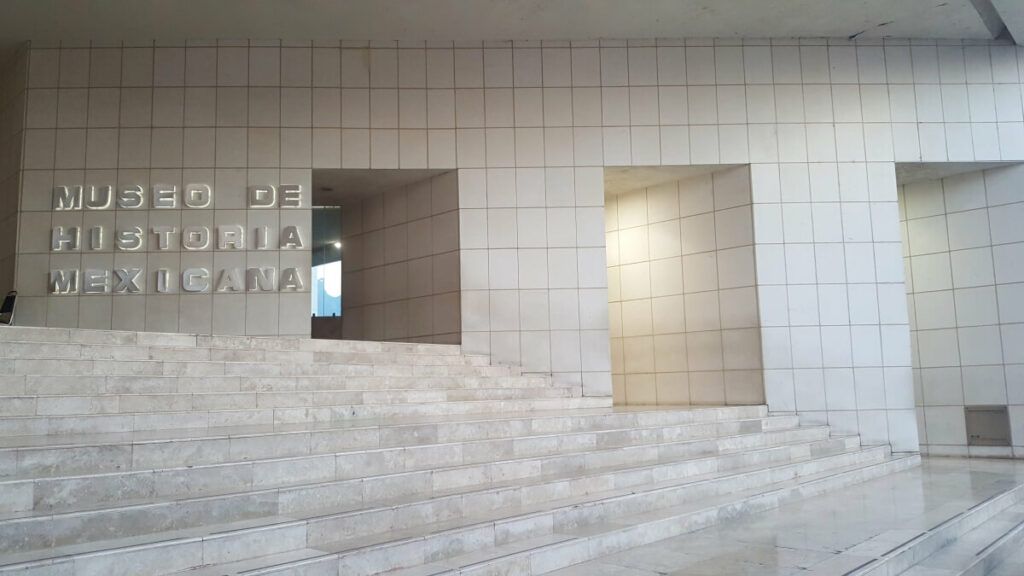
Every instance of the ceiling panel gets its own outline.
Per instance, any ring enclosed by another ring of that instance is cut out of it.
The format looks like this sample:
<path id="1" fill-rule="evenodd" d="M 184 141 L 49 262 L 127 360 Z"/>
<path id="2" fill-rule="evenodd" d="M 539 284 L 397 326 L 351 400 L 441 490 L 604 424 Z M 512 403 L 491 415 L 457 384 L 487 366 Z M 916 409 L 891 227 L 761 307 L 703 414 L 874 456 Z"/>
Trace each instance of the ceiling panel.
<path id="1" fill-rule="evenodd" d="M 382 39 L 453 40 L 648 38 L 713 37 L 871 37 L 990 38 L 994 35 L 970 0 L 414 0 L 4 0 L 0 22 L 0 40 L 64 41 L 68 42 L 158 39 L 171 41 L 208 38 Z"/>

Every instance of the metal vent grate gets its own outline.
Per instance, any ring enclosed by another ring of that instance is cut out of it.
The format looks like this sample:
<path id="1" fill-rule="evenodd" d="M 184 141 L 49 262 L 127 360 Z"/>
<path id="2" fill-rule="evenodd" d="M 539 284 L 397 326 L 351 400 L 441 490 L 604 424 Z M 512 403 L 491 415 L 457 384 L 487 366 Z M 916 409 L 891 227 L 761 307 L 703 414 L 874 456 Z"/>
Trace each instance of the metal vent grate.
<path id="1" fill-rule="evenodd" d="M 1010 427 L 1007 406 L 965 406 L 965 416 L 968 446 L 1011 446 Z"/>

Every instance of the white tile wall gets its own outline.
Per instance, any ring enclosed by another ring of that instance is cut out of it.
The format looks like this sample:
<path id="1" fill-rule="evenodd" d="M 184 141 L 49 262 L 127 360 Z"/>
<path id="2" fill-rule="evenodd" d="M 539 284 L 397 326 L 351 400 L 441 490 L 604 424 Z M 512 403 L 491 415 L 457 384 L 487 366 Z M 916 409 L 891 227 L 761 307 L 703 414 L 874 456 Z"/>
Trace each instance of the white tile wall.
<path id="1" fill-rule="evenodd" d="M 39 206 L 57 173 L 62 179 L 118 158 L 117 170 L 134 178 L 149 177 L 154 156 L 169 169 L 213 169 L 221 193 L 244 185 L 254 170 L 293 170 L 308 177 L 310 168 L 426 167 L 459 170 L 463 342 L 467 348 L 585 383 L 589 394 L 609 394 L 608 314 L 593 302 L 607 302 L 617 287 L 607 285 L 604 240 L 591 237 L 592 209 L 603 206 L 603 165 L 752 163 L 754 236 L 766 391 L 773 410 L 798 410 L 809 419 L 827 419 L 841 430 L 860 431 L 869 442 L 891 440 L 899 449 L 914 449 L 912 406 L 897 403 L 911 387 L 902 363 L 906 319 L 891 287 L 901 286 L 893 162 L 1024 160 L 1024 108 L 1020 101 L 1022 49 L 997 42 L 980 46 L 992 56 L 973 64 L 968 78 L 960 42 L 796 39 L 690 41 L 575 43 L 514 42 L 494 48 L 472 43 L 292 43 L 251 49 L 245 42 L 32 51 L 22 169 L 22 207 Z M 78 303 L 68 298 L 52 305 L 29 301 L 26 314 L 38 323 L 78 318 Z M 993 269 L 1006 284 L 1020 281 L 1020 255 L 1001 246 L 992 249 Z M 516 291 L 520 329 L 506 331 L 505 297 L 494 298 L 502 329 L 491 329 L 491 291 Z M 987 270 L 949 259 L 960 289 L 977 287 Z M 883 379 L 886 402 L 861 405 L 845 386 L 867 387 Z M 152 307 L 117 297 L 112 317 L 121 323 Z M 47 266 L 25 252 L 18 264 L 19 274 L 40 274 Z M 173 149 L 152 145 L 155 130 L 175 143 L 181 129 L 181 167 Z M 800 389 L 825 390 L 825 410 L 810 396 L 797 402 L 798 369 Z M 213 307 L 213 330 L 239 304 Z M 71 90 L 86 91 L 90 107 L 75 109 Z M 818 315 L 802 299 L 811 288 L 817 289 Z M 922 267 L 938 276 L 944 265 L 923 256 Z M 844 327 L 849 328 L 850 360 L 843 353 Z M 571 209 L 577 236 L 571 239 L 567 209 Z"/>
<path id="2" fill-rule="evenodd" d="M 625 404 L 747 404 L 764 402 L 754 259 L 749 168 L 744 166 L 683 180 L 670 179 L 665 183 L 607 197 L 605 204 L 605 243 L 608 253 L 609 309 L 613 390 L 616 401 Z"/>
<path id="3" fill-rule="evenodd" d="M 973 451 L 968 447 L 963 407 L 974 405 L 1009 405 L 1013 448 L 1005 450 L 1005 455 L 1024 453 L 1024 367 L 1021 363 L 1024 287 L 1019 272 L 1024 246 L 1021 224 L 1024 219 L 1024 194 L 1019 184 L 1024 172 L 1020 166 L 1009 166 L 909 184 L 900 187 L 901 224 L 904 241 L 904 265 L 908 271 L 907 296 L 911 319 L 916 400 L 922 448 L 934 454 L 970 455 Z"/>
<path id="4" fill-rule="evenodd" d="M 17 290 L 19 324 L 259 335 L 309 335 L 309 198 L 314 139 L 311 127 L 311 48 L 242 42 L 183 46 L 140 44 L 117 48 L 33 47 L 30 56 L 28 100 L 32 111 L 24 116 L 26 149 L 22 161 Z M 254 250 L 250 242 L 245 253 L 157 250 L 152 246 L 133 254 L 111 250 L 62 254 L 51 253 L 47 239 L 53 224 L 136 226 L 146 229 L 159 223 L 176 226 L 233 224 L 270 226 L 272 238 L 284 225 L 296 225 L 306 245 L 298 250 Z M 88 213 L 50 213 L 50 199 L 53 185 L 176 185 L 199 182 L 212 186 L 215 200 L 210 209 Z M 296 292 L 232 294 L 179 294 L 176 281 L 167 295 L 154 293 L 155 268 L 163 266 L 178 270 L 191 265 L 209 267 L 215 275 L 222 267 L 272 266 L 278 269 L 297 267 L 306 285 Z M 145 266 L 147 273 L 142 296 L 47 296 L 46 281 L 50 268 L 110 267 L 130 264 Z M 246 211 L 246 187 L 255 184 L 299 184 L 304 188 L 304 208 L 290 211 Z"/>
<path id="5" fill-rule="evenodd" d="M 342 277 L 343 335 L 345 339 L 459 343 L 461 328 L 458 217 L 458 180 L 456 172 L 450 171 L 413 184 L 382 192 L 342 207 L 343 271 Z M 504 312 L 512 309 L 496 301 L 497 311 Z"/>
<path id="6" fill-rule="evenodd" d="M 914 450 L 918 442 L 912 422 L 914 418 L 909 344 L 909 331 L 900 261 L 895 172 L 893 163 L 853 163 L 818 162 L 807 164 L 755 164 L 751 166 L 759 301 L 767 399 L 771 409 L 797 411 L 807 422 L 827 422 L 839 431 L 858 432 L 868 443 L 890 443 L 897 449 Z M 840 89 L 843 98 L 857 98 Z"/>

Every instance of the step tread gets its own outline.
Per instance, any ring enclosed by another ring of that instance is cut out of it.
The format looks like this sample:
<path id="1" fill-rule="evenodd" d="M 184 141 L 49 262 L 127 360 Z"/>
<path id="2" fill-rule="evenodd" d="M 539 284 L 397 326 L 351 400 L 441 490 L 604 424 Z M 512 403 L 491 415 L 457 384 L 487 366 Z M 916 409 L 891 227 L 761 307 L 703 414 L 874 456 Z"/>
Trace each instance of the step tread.
<path id="1" fill-rule="evenodd" d="M 399 403 L 378 402 L 368 403 L 346 403 L 303 406 L 229 409 L 179 410 L 163 412 L 125 412 L 105 414 L 10 416 L 0 420 L 15 425 L 58 425 L 64 430 L 80 427 L 91 421 L 91 428 L 105 423 L 111 427 L 147 430 L 152 429 L 183 429 L 189 425 L 169 426 L 165 423 L 210 418 L 260 418 L 275 420 L 279 417 L 290 419 L 302 417 L 302 421 L 315 420 L 338 420 L 352 418 L 366 418 L 358 415 L 379 409 L 400 416 L 409 413 L 397 409 L 421 407 L 425 411 L 436 411 L 440 406 L 446 409 L 457 408 L 447 413 L 484 413 L 530 410 L 570 410 L 578 408 L 592 408 L 611 407 L 611 397 L 555 397 L 545 398 L 430 401 Z M 304 418 L 297 411 L 320 411 L 320 416 L 308 415 Z M 161 426 L 154 426 L 158 422 L 162 422 Z M 17 436 L 8 433 L 6 437 Z"/>
<path id="2" fill-rule="evenodd" d="M 957 540 L 918 562 L 915 566 L 922 568 L 941 568 L 949 570 L 959 570 L 966 569 L 979 559 L 998 540 L 1009 533 L 1024 527 L 1024 504 L 1019 503 L 1010 506 L 958 538 Z M 914 575 L 913 568 L 905 574 L 909 576 Z"/>
<path id="3" fill-rule="evenodd" d="M 231 563 L 229 569 L 227 564 L 212 565 L 168 573 L 168 576 L 178 575 L 187 576 L 220 576 L 264 568 L 268 566 L 301 563 L 302 561 L 322 557 L 323 551 L 311 548 L 306 548 L 273 554 Z"/>
<path id="4" fill-rule="evenodd" d="M 770 466 L 751 466 L 663 481 L 649 483 L 642 486 L 633 486 L 601 491 L 544 502 L 482 512 L 459 519 L 435 523 L 407 530 L 393 530 L 384 534 L 339 541 L 320 547 L 333 552 L 342 552 L 365 547 L 367 542 L 375 542 L 379 539 L 385 542 L 406 538 L 411 538 L 445 529 L 521 516 L 526 516 L 559 508 L 567 508 L 640 493 L 651 492 L 686 485 L 704 483 L 721 479 L 769 469 L 783 469 L 825 459 L 863 453 L 882 449 L 879 447 L 861 447 L 838 451 L 817 457 L 797 458 Z"/>
<path id="5" fill-rule="evenodd" d="M 626 516 L 612 522 L 565 530 L 460 554 L 441 560 L 386 572 L 390 576 L 427 576 L 461 573 L 460 569 L 483 566 L 492 561 L 516 555 L 533 554 L 580 540 L 617 532 L 649 522 L 683 516 L 738 503 L 767 494 L 850 473 L 917 459 L 916 455 L 890 455 L 877 462 L 851 464 L 818 473 L 772 483 L 746 490 L 732 492 L 669 508 L 653 513 Z M 203 574 L 250 574 L 262 573 L 264 569 L 287 566 L 288 562 L 275 555 L 251 560 L 245 563 L 227 563 L 208 568 L 212 571 Z M 383 544 L 400 543 L 397 537 L 409 540 L 451 529 L 449 521 L 428 525 L 408 534 L 391 533 L 389 537 L 348 542 L 370 547 Z M 318 546 L 327 558 L 359 548 L 339 546 Z M 260 564 L 260 568 L 250 568 Z"/>
<path id="6" fill-rule="evenodd" d="M 538 407 L 539 410 L 573 409 L 575 405 L 582 407 L 599 408 L 611 403 L 611 399 L 580 397 L 550 397 L 546 398 L 498 399 L 430 401 L 392 403 L 384 402 L 315 404 L 305 405 L 222 409 L 179 410 L 160 412 L 128 412 L 88 414 L 12 416 L 2 416 L 2 420 L 27 422 L 43 420 L 67 421 L 69 419 L 91 419 L 97 422 L 104 421 L 117 422 L 121 419 L 141 420 L 185 418 L 189 416 L 195 418 L 215 416 L 236 416 L 266 414 L 272 416 L 278 412 L 282 414 L 297 410 L 342 411 L 339 415 L 330 417 L 327 421 L 348 420 L 350 410 L 369 410 L 373 408 L 393 408 L 423 406 L 435 407 L 439 405 L 444 406 L 488 407 L 494 410 L 476 410 L 465 412 L 454 411 L 448 413 L 477 413 L 504 412 L 496 403 L 516 403 L 511 406 L 529 402 L 543 402 L 557 407 Z M 175 427 L 166 427 L 154 428 L 143 427 L 138 430 L 180 429 Z"/>
<path id="7" fill-rule="evenodd" d="M 855 464 L 801 477 L 781 481 L 755 488 L 714 496 L 698 501 L 665 508 L 653 512 L 623 516 L 613 521 L 585 526 L 570 530 L 564 530 L 554 534 L 559 539 L 544 546 L 556 546 L 571 540 L 594 538 L 647 523 L 671 519 L 714 509 L 774 492 L 812 483 L 820 480 L 908 459 L 916 456 L 890 455 L 881 461 L 864 464 Z M 510 555 L 510 551 L 500 546 L 450 558 L 440 562 L 434 563 L 426 574 L 440 574 L 449 573 L 453 570 L 482 564 L 487 561 Z M 411 567 L 408 572 L 396 571 L 388 574 L 394 576 L 413 576 L 417 567 Z M 530 548 L 529 552 L 536 552 L 536 548 Z"/>
<path id="8" fill-rule="evenodd" d="M 119 433 L 71 434 L 53 434 L 0 437 L 0 449 L 24 449 L 103 445 L 202 439 L 216 439 L 270 435 L 284 433 L 320 432 L 344 429 L 375 429 L 452 424 L 469 424 L 487 422 L 504 422 L 526 419 L 555 419 L 581 417 L 596 417 L 618 414 L 650 414 L 684 412 L 704 412 L 709 411 L 732 412 L 753 408 L 764 408 L 762 404 L 729 408 L 696 408 L 686 409 L 651 406 L 586 408 L 558 410 L 540 410 L 525 412 L 486 413 L 366 418 L 355 418 L 330 422 L 318 422 L 287 424 L 230 426 L 195 429 L 186 428 L 159 430 L 143 430 Z M 709 421 L 723 421 L 735 418 L 725 417 Z M 760 410 L 763 415 L 757 418 L 767 417 L 767 410 Z"/>
<path id="9" fill-rule="evenodd" d="M 996 567 L 986 576 L 1019 576 L 1024 573 L 1024 548 L 1020 548 Z"/>
<path id="10" fill-rule="evenodd" d="M 503 488 L 533 486 L 587 478 L 611 473 L 649 470 L 670 465 L 711 460 L 745 454 L 759 454 L 781 449 L 839 443 L 855 436 L 827 436 L 823 438 L 800 439 L 767 443 L 761 446 L 722 450 L 714 454 L 670 456 L 662 455 L 642 463 L 624 463 L 543 474 L 464 485 L 446 490 L 433 490 L 429 498 L 440 498 L 480 491 L 498 490 Z M 694 440 L 643 445 L 635 447 L 580 451 L 563 454 L 502 459 L 478 464 L 463 464 L 452 466 L 442 466 L 425 470 L 403 471 L 351 479 L 291 483 L 268 487 L 248 488 L 190 496 L 173 497 L 173 503 L 198 502 L 227 497 L 275 493 L 282 490 L 309 489 L 348 484 L 369 477 L 375 478 L 398 477 L 440 472 L 444 473 L 481 467 L 509 465 L 537 460 L 545 460 L 595 454 L 604 454 L 636 448 L 655 448 L 687 444 Z M 0 525 L 7 521 L 72 516 L 93 513 L 156 506 L 168 503 L 167 497 L 156 497 L 143 499 L 119 499 L 116 504 L 76 510 L 41 510 L 0 514 Z M 366 503 L 367 508 L 423 501 L 423 496 L 416 495 Z M 815 432 L 825 427 L 801 429 Z M 351 512 L 362 510 L 349 508 Z"/>
<path id="11" fill-rule="evenodd" d="M 24 474 L 14 474 L 0 477 L 0 486 L 16 482 L 35 481 L 47 481 L 113 477 L 127 475 L 186 470 L 198 470 L 229 466 L 247 466 L 255 464 L 281 464 L 307 459 L 366 452 L 376 452 L 394 450 L 422 449 L 510 440 L 533 440 L 554 439 L 586 434 L 611 434 L 627 433 L 640 435 L 666 428 L 704 425 L 709 423 L 698 422 L 649 426 L 604 428 L 516 435 L 512 437 L 465 440 L 439 441 L 434 443 L 366 448 L 355 448 L 331 452 L 306 454 L 291 456 L 266 456 L 247 459 L 237 458 L 210 464 L 178 465 L 117 470 L 74 473 L 60 473 L 52 475 Z M 671 444 L 695 443 L 743 438 L 776 432 L 799 430 L 828 430 L 828 425 L 805 425 L 799 426 L 763 429 L 757 431 L 701 437 L 687 438 L 673 441 L 651 442 L 636 441 L 597 448 L 585 447 L 575 450 L 560 446 L 556 454 L 575 454 L 634 447 L 654 447 Z M 767 417 L 719 421 L 714 423 L 723 424 L 772 421 L 781 417 Z M 839 434 L 831 438 L 840 438 L 851 436 Z M 522 456 L 529 459 L 534 456 Z"/>
<path id="12" fill-rule="evenodd" d="M 909 565 L 934 555 L 954 543 L 964 532 L 973 530 L 983 525 L 994 516 L 1014 506 L 1024 495 L 1024 485 L 1016 484 L 1007 485 L 1003 482 L 1003 489 L 978 501 L 969 496 L 944 500 L 941 504 L 929 508 L 911 523 L 905 523 L 899 528 L 886 530 L 844 551 L 840 556 L 849 556 L 853 569 L 849 575 L 864 576 L 905 570 Z"/>
<path id="13" fill-rule="evenodd" d="M 142 346 L 171 347 L 207 347 L 211 344 L 246 343 L 251 344 L 294 343 L 297 351 L 301 342 L 314 349 L 333 345 L 372 348 L 419 348 L 449 353 L 461 353 L 461 344 L 449 344 L 410 342 L 316 339 L 299 336 L 269 336 L 215 335 L 192 333 L 177 333 L 49 327 L 5 326 L 0 334 L 0 342 L 27 342 L 43 344 L 67 344 Z M 233 346 L 222 346 L 226 349 L 239 349 Z M 254 349 L 269 349 L 258 347 Z"/>
<path id="14" fill-rule="evenodd" d="M 335 553 L 424 534 L 503 519 L 524 516 L 562 508 L 566 508 L 665 489 L 704 482 L 709 482 L 765 470 L 777 470 L 800 466 L 820 460 L 827 460 L 876 451 L 888 452 L 887 447 L 860 447 L 835 451 L 827 455 L 793 459 L 780 464 L 739 468 L 648 484 L 641 487 L 634 486 L 518 506 L 511 506 L 492 511 L 486 511 L 445 522 L 429 524 L 429 528 L 420 527 L 403 531 L 396 530 L 358 539 L 340 541 L 332 545 L 316 547 Z M 284 525 L 326 517 L 360 513 L 348 510 L 339 512 L 329 511 L 317 511 L 288 515 L 278 514 L 224 524 L 212 524 L 170 532 L 161 532 L 132 537 L 61 546 L 6 555 L 1 565 L 9 565 L 92 551 L 96 552 L 140 544 L 153 544 L 181 538 L 202 538 L 234 531 L 266 528 L 275 525 Z"/>
<path id="15" fill-rule="evenodd" d="M 530 387 L 514 388 L 495 386 L 469 388 L 463 387 L 413 388 L 319 388 L 311 390 L 230 390 L 230 392 L 177 392 L 127 393 L 65 394 L 42 394 L 0 395 L 0 401 L 12 399 L 64 398 L 68 399 L 122 397 L 136 398 L 140 397 L 153 398 L 211 396 L 281 396 L 303 394 L 328 394 L 343 393 L 360 394 L 365 393 L 378 394 L 409 393 L 424 394 L 428 393 L 475 392 L 486 393 L 495 390 L 530 390 L 559 390 L 559 392 L 573 386 L 539 385 Z"/>

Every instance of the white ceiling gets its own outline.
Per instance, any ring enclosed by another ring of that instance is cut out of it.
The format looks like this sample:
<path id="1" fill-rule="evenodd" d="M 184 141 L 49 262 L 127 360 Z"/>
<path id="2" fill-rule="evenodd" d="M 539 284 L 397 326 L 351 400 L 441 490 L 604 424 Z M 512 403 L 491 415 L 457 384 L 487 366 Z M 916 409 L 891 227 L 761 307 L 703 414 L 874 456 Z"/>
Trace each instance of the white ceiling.
<path id="1" fill-rule="evenodd" d="M 1011 36 L 1015 39 L 1018 44 L 1024 44 L 1024 3 L 1020 0 L 984 0 L 990 3 L 994 12 L 1006 27 Z M 981 12 L 985 11 L 984 7 Z"/>
<path id="2" fill-rule="evenodd" d="M 460 40 L 645 38 L 720 37 L 859 37 L 993 38 L 1003 29 L 998 11 L 1003 9 L 1020 13 L 1021 0 L 408 0 L 3 0 L 0 16 L 0 42 L 32 40 L 51 42 L 123 41 L 156 39 L 170 41 L 212 38 L 297 39 Z"/>

